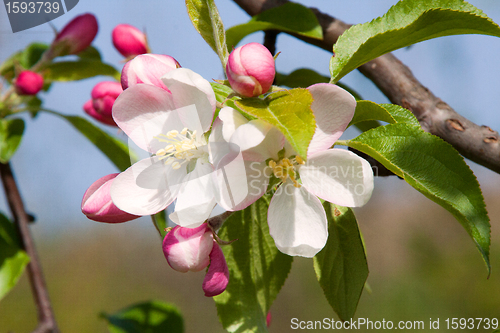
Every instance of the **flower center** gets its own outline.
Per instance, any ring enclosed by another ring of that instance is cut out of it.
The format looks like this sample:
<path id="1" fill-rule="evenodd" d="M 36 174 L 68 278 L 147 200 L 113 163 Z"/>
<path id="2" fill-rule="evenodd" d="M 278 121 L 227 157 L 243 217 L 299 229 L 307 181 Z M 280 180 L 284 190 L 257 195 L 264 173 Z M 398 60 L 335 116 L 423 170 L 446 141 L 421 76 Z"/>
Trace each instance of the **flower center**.
<path id="1" fill-rule="evenodd" d="M 268 164 L 271 168 L 275 177 L 279 179 L 283 182 L 290 178 L 294 185 L 294 186 L 298 188 L 302 186 L 297 182 L 297 172 L 295 168 L 297 166 L 306 163 L 300 156 L 295 156 L 297 157 L 291 159 L 287 158 L 283 158 L 278 162 L 273 161 L 275 160 L 270 160 Z"/>
<path id="2" fill-rule="evenodd" d="M 184 164 L 201 157 L 206 157 L 208 153 L 203 149 L 199 149 L 206 144 L 196 139 L 196 131 L 191 131 L 185 128 L 180 132 L 173 130 L 170 131 L 166 134 L 161 134 L 155 138 L 161 142 L 167 143 L 165 147 L 158 150 L 156 153 L 160 160 L 165 160 L 165 165 L 170 165 L 174 169 L 179 169 Z"/>

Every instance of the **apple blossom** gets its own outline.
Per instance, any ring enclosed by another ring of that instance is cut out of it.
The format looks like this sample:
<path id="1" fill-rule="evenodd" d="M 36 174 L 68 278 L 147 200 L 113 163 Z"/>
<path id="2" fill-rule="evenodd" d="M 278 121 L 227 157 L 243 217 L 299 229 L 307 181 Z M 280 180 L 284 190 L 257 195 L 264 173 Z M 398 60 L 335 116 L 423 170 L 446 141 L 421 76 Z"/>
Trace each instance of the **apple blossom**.
<path id="1" fill-rule="evenodd" d="M 258 43 L 250 43 L 234 49 L 230 54 L 226 66 L 226 73 L 231 87 L 238 93 L 246 97 L 255 97 L 267 92 L 273 83 L 275 75 L 275 65 L 273 56 L 266 47 Z"/>
<path id="2" fill-rule="evenodd" d="M 150 153 L 152 157 L 141 160 L 116 177 L 111 190 L 111 196 L 117 207 L 129 213 L 139 215 L 150 215 L 159 212 L 176 200 L 175 211 L 169 216 L 174 222 L 183 226 L 197 227 L 208 218 L 215 205 L 211 173 L 214 169 L 209 160 L 209 150 L 204 133 L 210 129 L 215 109 L 215 95 L 209 82 L 189 69 L 180 68 L 169 71 L 161 78 L 168 91 L 153 85 L 145 84 L 130 85 L 117 99 L 113 107 L 113 117 L 118 126 L 123 130 L 136 145 Z"/>
<path id="3" fill-rule="evenodd" d="M 107 125 L 116 126 L 116 124 L 112 117 L 112 108 L 116 99 L 123 91 L 120 83 L 113 81 L 103 81 L 94 86 L 91 92 L 92 99 L 86 102 L 83 107 L 84 111 L 95 119 Z"/>
<path id="4" fill-rule="evenodd" d="M 87 48 L 93 41 L 98 31 L 98 26 L 97 21 L 94 15 L 87 13 L 76 17 L 65 26 L 57 35 L 51 46 L 52 54 L 55 56 L 59 56 L 71 54 L 77 54 Z"/>
<path id="5" fill-rule="evenodd" d="M 349 93 L 337 86 L 329 84 L 317 84 L 308 88 L 315 101 L 310 105 L 316 120 L 316 129 L 308 148 L 307 159 L 300 157 L 285 140 L 283 135 L 272 126 L 260 120 L 249 121 L 236 111 L 230 108 L 224 108 L 218 113 L 223 125 L 215 124 L 215 130 L 226 140 L 239 146 L 242 150 L 244 160 L 249 167 L 244 181 L 252 185 L 246 199 L 240 205 L 232 205 L 222 194 L 218 194 L 218 201 L 226 210 L 240 210 L 251 204 L 266 192 L 271 173 L 280 183 L 270 202 L 268 213 L 268 221 L 270 232 L 279 250 L 285 254 L 312 257 L 325 246 L 328 234 L 326 214 L 319 198 L 342 206 L 355 207 L 364 205 L 370 198 L 373 188 L 373 173 L 369 163 L 350 151 L 330 148 L 341 135 L 353 117 L 356 103 L 354 99 Z"/>
<path id="6" fill-rule="evenodd" d="M 149 52 L 146 35 L 134 26 L 126 24 L 119 24 L 113 29 L 112 34 L 112 40 L 113 44 L 118 51 L 126 58 L 135 56 Z"/>
<path id="7" fill-rule="evenodd" d="M 27 70 L 22 70 L 19 74 L 15 80 L 14 78 L 14 82 L 15 89 L 17 94 L 22 95 L 36 95 L 43 87 L 44 81 L 42 76 L 38 73 Z"/>
<path id="8" fill-rule="evenodd" d="M 167 55 L 151 54 L 145 54 L 143 55 L 139 55 L 125 64 L 122 70 L 121 77 L 121 82 L 123 90 L 124 90 L 133 85 L 140 83 L 150 84 L 168 90 L 161 79 L 162 76 L 174 69 L 181 67 L 179 63 L 172 57 Z"/>
<path id="9" fill-rule="evenodd" d="M 114 179 L 119 173 L 115 173 L 103 177 L 95 182 L 88 188 L 83 197 L 81 207 L 82 211 L 88 218 L 98 222 L 117 223 L 129 221 L 138 218 L 139 216 L 126 213 L 118 209 L 113 203 L 110 196 L 110 188 Z"/>
<path id="10" fill-rule="evenodd" d="M 206 296 L 210 297 L 218 295 L 226 289 L 229 279 L 229 271 L 223 254 L 217 242 L 214 240 L 212 232 L 206 223 L 196 228 L 186 228 L 177 226 L 167 233 L 163 242 L 163 251 L 169 265 L 175 270 L 184 273 L 189 271 L 198 272 L 209 266 L 208 270 L 204 279 L 202 286 Z"/>

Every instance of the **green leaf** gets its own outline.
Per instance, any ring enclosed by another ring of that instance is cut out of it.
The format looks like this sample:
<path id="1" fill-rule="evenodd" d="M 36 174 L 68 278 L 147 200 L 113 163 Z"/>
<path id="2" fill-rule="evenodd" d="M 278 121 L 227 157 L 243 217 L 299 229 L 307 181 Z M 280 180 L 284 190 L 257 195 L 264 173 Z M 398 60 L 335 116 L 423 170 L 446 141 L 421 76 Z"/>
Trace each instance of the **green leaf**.
<path id="1" fill-rule="evenodd" d="M 225 71 L 227 60 L 229 55 L 226 43 L 226 33 L 224 29 L 223 23 L 213 0 L 186 0 L 186 5 L 190 19 L 195 28 L 203 38 L 217 54 L 221 61 L 223 67 Z"/>
<path id="2" fill-rule="evenodd" d="M 82 59 L 77 61 L 66 61 L 53 63 L 47 66 L 43 74 L 46 81 L 73 81 L 85 79 L 100 75 L 109 76 L 119 81 L 121 74 L 112 66 L 104 63 L 99 60 Z"/>
<path id="3" fill-rule="evenodd" d="M 328 301 L 341 320 L 346 321 L 352 318 L 355 312 L 368 275 L 368 269 L 364 246 L 358 227 L 357 221 L 351 208 L 338 206 L 324 201 L 324 206 L 328 221 L 329 226 L 328 230 L 329 234 L 327 243 L 323 250 L 314 257 L 314 266 L 318 280 Z"/>
<path id="4" fill-rule="evenodd" d="M 285 74 L 277 73 L 275 80 L 276 85 L 282 86 L 286 86 L 292 88 L 306 88 L 313 84 L 320 83 L 329 83 L 330 78 L 322 75 L 311 69 L 305 68 L 300 68 L 287 75 Z"/>
<path id="5" fill-rule="evenodd" d="M 95 47 L 91 46 L 88 47 L 76 55 L 81 59 L 97 60 L 101 61 L 102 59 L 100 53 Z"/>
<path id="6" fill-rule="evenodd" d="M 25 127 L 24 120 L 17 118 L 11 119 L 0 119 L 0 163 L 7 163 L 15 153 L 21 141 Z"/>
<path id="7" fill-rule="evenodd" d="M 322 75 L 311 69 L 305 68 L 300 68 L 287 75 L 285 74 L 277 73 L 275 80 L 276 85 L 282 86 L 286 86 L 290 88 L 306 88 L 314 84 L 321 83 L 327 83 L 331 80 L 329 77 Z M 356 100 L 362 100 L 361 96 L 355 91 L 351 88 L 339 82 L 336 84 L 350 93 L 354 96 Z"/>
<path id="8" fill-rule="evenodd" d="M 253 98 L 244 98 L 235 102 L 236 106 L 245 112 L 262 120 L 274 126 L 283 133 L 290 144 L 301 157 L 306 158 L 308 146 L 314 134 L 316 125 L 314 116 L 310 107 L 313 100 L 310 92 L 306 89 L 299 88 L 286 91 L 279 91 L 268 95 L 265 99 Z"/>
<path id="9" fill-rule="evenodd" d="M 487 266 L 490 272 L 489 252 L 490 244 L 490 224 L 481 190 L 478 181 L 460 154 L 450 145 L 438 137 L 425 132 L 419 127 L 403 123 L 398 123 L 378 127 L 364 133 L 345 143 L 350 146 L 373 157 L 420 192 L 449 211 L 459 221 L 476 244 Z"/>
<path id="10" fill-rule="evenodd" d="M 13 225 L 4 215 L 0 213 L 0 300 L 15 286 L 30 260 L 28 255 L 19 247 L 18 237 Z"/>
<path id="11" fill-rule="evenodd" d="M 221 322 L 226 330 L 230 332 L 267 332 L 266 321 L 266 316 L 273 302 L 284 283 L 291 268 L 293 258 L 282 253 L 277 249 L 272 238 L 269 234 L 269 230 L 267 222 L 267 213 L 269 202 L 268 197 L 263 197 L 246 209 L 234 213 L 226 220 L 219 233 L 220 238 L 227 240 L 238 239 L 230 245 L 222 247 L 229 268 L 230 276 L 229 283 L 225 292 L 218 296 L 214 297 Z"/>
<path id="12" fill-rule="evenodd" d="M 166 236 L 166 232 L 165 230 L 168 226 L 166 209 L 154 214 L 154 218 L 153 222 L 155 223 L 156 227 L 160 233 L 160 236 L 162 240 Z"/>
<path id="13" fill-rule="evenodd" d="M 57 112 L 46 110 L 41 110 L 62 118 L 66 120 L 100 150 L 101 150 L 120 171 L 123 171 L 131 166 L 131 160 L 134 161 L 138 159 L 128 147 L 125 143 L 108 134 L 82 117 L 64 115 Z"/>
<path id="14" fill-rule="evenodd" d="M 419 127 L 420 127 L 419 123 L 415 116 L 408 110 L 398 105 L 386 104 L 382 104 L 380 105 L 370 101 L 363 101 L 357 101 L 355 113 L 349 125 L 353 125 L 368 121 L 379 120 L 392 124 L 397 123 L 405 123 Z"/>
<path id="15" fill-rule="evenodd" d="M 224 81 L 224 84 L 216 82 L 211 82 L 212 89 L 214 90 L 216 101 L 222 104 L 222 103 L 227 102 L 226 101 L 231 94 L 234 94 L 234 90 L 230 87 L 228 81 Z M 233 96 L 232 98 L 236 97 L 237 96 Z"/>
<path id="16" fill-rule="evenodd" d="M 133 305 L 122 310 L 113 315 L 101 314 L 101 317 L 105 319 L 108 323 L 108 328 L 111 333 L 184 333 L 184 324 L 182 316 L 177 307 L 172 304 L 156 301 L 150 301 Z"/>
<path id="17" fill-rule="evenodd" d="M 43 53 L 48 49 L 48 45 L 46 44 L 36 42 L 28 45 L 25 49 L 18 52 L 11 56 L 6 61 L 1 64 L 0 69 L 0 74 L 6 78 L 10 82 L 15 76 L 15 67 L 18 63 L 23 69 L 29 69 L 40 60 Z"/>
<path id="18" fill-rule="evenodd" d="M 227 45 L 232 49 L 246 36 L 255 32 L 263 30 L 278 30 L 318 39 L 323 39 L 322 29 L 315 15 L 311 9 L 300 4 L 290 2 L 278 7 L 267 10 L 253 17 L 249 22 L 229 28 L 227 31 Z"/>
<path id="19" fill-rule="evenodd" d="M 353 26 L 341 35 L 334 46 L 334 55 L 330 64 L 330 70 L 332 77 L 332 82 L 336 82 L 345 75 L 363 64 L 384 54 L 425 40 L 443 36 L 463 34 L 482 34 L 500 37 L 500 27 L 485 15 L 482 11 L 462 0 L 429 0 L 425 1 L 413 0 L 402 0 L 392 7 L 385 15 L 370 22 Z"/>
<path id="20" fill-rule="evenodd" d="M 47 44 L 39 43 L 35 42 L 26 47 L 21 54 L 20 60 L 20 64 L 26 69 L 29 69 L 37 63 L 41 58 L 43 54 L 49 47 Z"/>

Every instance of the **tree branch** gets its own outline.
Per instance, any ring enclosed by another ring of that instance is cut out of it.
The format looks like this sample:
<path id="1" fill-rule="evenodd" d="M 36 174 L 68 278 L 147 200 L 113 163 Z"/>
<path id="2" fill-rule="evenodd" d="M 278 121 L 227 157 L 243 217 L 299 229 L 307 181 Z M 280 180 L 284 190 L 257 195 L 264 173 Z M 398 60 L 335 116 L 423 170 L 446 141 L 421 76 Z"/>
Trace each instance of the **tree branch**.
<path id="1" fill-rule="evenodd" d="M 8 202 L 20 239 L 22 248 L 26 251 L 30 258 L 30 262 L 27 268 L 30 283 L 35 301 L 38 314 L 38 326 L 33 333 L 59 333 L 53 313 L 42 271 L 41 265 L 37 255 L 33 239 L 30 232 L 28 224 L 30 218 L 26 212 L 11 168 L 9 163 L 6 164 L 0 163 L 0 175 Z"/>
<path id="2" fill-rule="evenodd" d="M 391 54 L 386 54 L 359 67 L 359 71 L 372 81 L 389 99 L 392 103 L 400 105 L 412 111 L 419 121 L 423 129 L 440 137 L 452 145 L 465 157 L 500 174 L 500 152 L 499 133 L 486 126 L 479 126 L 457 113 L 446 103 L 437 97 L 417 80 L 406 66 Z M 293 36 L 331 52 L 334 44 L 338 38 L 350 25 L 321 12 L 317 9 L 311 8 L 316 15 L 323 30 L 324 40 L 318 40 L 297 35 Z M 253 16 L 265 10 L 276 7 L 288 2 L 288 0 L 232 0 L 250 15 Z"/>

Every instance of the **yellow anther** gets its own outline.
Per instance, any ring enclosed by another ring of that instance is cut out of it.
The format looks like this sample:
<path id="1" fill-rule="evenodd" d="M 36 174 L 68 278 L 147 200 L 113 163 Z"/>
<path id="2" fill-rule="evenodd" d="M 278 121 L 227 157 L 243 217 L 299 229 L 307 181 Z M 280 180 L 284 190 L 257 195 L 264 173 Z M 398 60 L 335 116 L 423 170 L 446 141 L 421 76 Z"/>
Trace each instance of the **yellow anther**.
<path id="1" fill-rule="evenodd" d="M 175 138 L 180 133 L 176 130 L 172 130 L 167 133 L 167 137 L 171 139 Z"/>
<path id="2" fill-rule="evenodd" d="M 277 163 L 271 159 L 268 164 L 271 168 L 274 176 L 284 182 L 289 178 L 293 183 L 296 188 L 301 186 L 296 179 L 296 175 L 295 164 L 303 164 L 303 160 L 298 161 L 294 159 L 290 160 L 288 158 L 284 158 Z"/>
<path id="3" fill-rule="evenodd" d="M 305 162 L 300 156 L 296 156 L 296 157 L 295 159 L 298 164 L 305 164 Z"/>
<path id="4" fill-rule="evenodd" d="M 182 128 L 184 129 L 180 132 L 182 136 L 183 135 L 187 135 L 185 134 L 189 131 L 188 130 L 187 128 Z"/>
<path id="5" fill-rule="evenodd" d="M 157 156 L 162 156 L 166 155 L 166 151 L 163 149 L 159 149 L 156 153 Z"/>
<path id="6" fill-rule="evenodd" d="M 181 164 L 180 163 L 176 161 L 177 162 L 173 162 L 172 164 L 172 168 L 175 170 L 179 169 L 181 166 Z"/>

